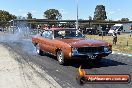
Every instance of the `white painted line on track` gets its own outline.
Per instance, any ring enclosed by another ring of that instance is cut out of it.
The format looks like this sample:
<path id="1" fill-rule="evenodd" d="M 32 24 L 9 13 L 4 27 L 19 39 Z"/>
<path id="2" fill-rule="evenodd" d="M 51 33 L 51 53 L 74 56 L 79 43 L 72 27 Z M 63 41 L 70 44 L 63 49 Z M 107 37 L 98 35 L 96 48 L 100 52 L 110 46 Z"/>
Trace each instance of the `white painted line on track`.
<path id="1" fill-rule="evenodd" d="M 126 56 L 132 57 L 132 54 L 122 53 L 113 51 L 112 54 L 116 54 Z"/>

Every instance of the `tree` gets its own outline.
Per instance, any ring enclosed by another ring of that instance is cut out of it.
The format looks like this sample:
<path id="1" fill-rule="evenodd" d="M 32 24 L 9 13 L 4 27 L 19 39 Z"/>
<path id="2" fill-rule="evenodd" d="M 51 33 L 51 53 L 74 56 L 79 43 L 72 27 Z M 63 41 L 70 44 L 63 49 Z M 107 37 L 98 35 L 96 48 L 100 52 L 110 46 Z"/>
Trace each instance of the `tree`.
<path id="1" fill-rule="evenodd" d="M 97 5 L 95 9 L 94 16 L 94 18 L 92 19 L 97 20 L 103 20 L 107 19 L 105 8 L 105 6 L 101 5 Z"/>
<path id="2" fill-rule="evenodd" d="M 49 9 L 44 12 L 44 16 L 48 19 L 53 20 L 60 20 L 62 17 L 61 13 L 57 10 L 55 9 Z"/>
<path id="3" fill-rule="evenodd" d="M 121 21 L 129 21 L 129 19 L 127 18 L 122 18 Z"/>
<path id="4" fill-rule="evenodd" d="M 9 21 L 13 19 L 16 19 L 16 16 L 9 13 L 9 12 L 2 10 L 0 10 L 0 19 L 1 23 L 3 21 Z"/>
<path id="5" fill-rule="evenodd" d="M 22 19 L 22 16 L 17 16 L 18 21 L 19 20 Z"/>
<path id="6" fill-rule="evenodd" d="M 93 17 L 89 16 L 89 20 L 92 20 L 92 18 Z"/>
<path id="7" fill-rule="evenodd" d="M 0 26 L 5 27 L 5 26 L 9 26 L 8 21 L 13 20 L 11 19 L 16 19 L 16 16 L 9 13 L 9 12 L 2 10 L 0 10 Z"/>
<path id="8" fill-rule="evenodd" d="M 17 16 L 17 18 L 15 19 L 20 20 L 25 20 L 27 18 L 22 16 Z"/>
<path id="9" fill-rule="evenodd" d="M 27 19 L 32 19 L 32 15 L 29 11 L 27 14 Z"/>

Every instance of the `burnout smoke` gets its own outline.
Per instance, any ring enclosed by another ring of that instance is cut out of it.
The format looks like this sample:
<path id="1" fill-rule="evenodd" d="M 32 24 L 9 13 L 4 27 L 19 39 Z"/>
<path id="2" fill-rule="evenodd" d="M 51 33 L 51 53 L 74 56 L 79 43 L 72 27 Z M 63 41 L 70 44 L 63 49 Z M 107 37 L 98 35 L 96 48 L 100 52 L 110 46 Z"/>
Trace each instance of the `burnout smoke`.
<path id="1" fill-rule="evenodd" d="M 5 32 L 1 33 L 0 38 L 0 42 L 18 42 L 29 36 L 29 27 L 28 27 L 26 22 L 20 22 L 15 25 L 17 26 L 9 27 L 8 30 L 7 28 Z"/>
<path id="2" fill-rule="evenodd" d="M 24 52 L 27 52 L 29 54 L 36 54 L 35 49 L 35 48 L 32 43 L 31 40 L 31 35 L 30 37 L 31 28 L 30 30 L 28 26 L 26 25 L 29 25 L 25 22 L 17 22 L 17 23 L 14 27 L 10 27 L 7 29 L 5 30 L 7 31 L 0 31 L 0 43 L 6 43 L 10 45 L 10 44 L 14 45 L 18 44 L 21 45 L 22 48 Z"/>

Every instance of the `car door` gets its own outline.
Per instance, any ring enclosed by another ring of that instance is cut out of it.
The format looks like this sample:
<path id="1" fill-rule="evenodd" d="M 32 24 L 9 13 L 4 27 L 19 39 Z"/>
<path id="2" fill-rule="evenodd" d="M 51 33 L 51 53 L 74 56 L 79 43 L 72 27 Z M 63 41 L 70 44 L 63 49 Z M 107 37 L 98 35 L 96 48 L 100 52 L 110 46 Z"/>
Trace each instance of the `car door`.
<path id="1" fill-rule="evenodd" d="M 43 50 L 49 53 L 53 54 L 55 46 L 54 48 L 53 43 L 53 31 L 51 30 L 45 30 L 42 34 L 43 40 L 41 46 Z"/>

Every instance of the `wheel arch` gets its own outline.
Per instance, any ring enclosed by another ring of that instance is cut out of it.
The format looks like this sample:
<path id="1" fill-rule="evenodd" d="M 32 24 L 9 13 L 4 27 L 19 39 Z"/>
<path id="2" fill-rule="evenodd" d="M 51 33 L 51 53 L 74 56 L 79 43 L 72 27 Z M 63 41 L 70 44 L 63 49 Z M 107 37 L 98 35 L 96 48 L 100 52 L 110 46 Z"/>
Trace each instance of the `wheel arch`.
<path id="1" fill-rule="evenodd" d="M 58 51 L 62 51 L 62 49 L 58 48 L 55 50 L 55 51 L 56 56 Z"/>
<path id="2" fill-rule="evenodd" d="M 35 46 L 39 43 L 33 43 L 34 47 Z"/>

